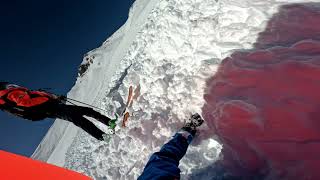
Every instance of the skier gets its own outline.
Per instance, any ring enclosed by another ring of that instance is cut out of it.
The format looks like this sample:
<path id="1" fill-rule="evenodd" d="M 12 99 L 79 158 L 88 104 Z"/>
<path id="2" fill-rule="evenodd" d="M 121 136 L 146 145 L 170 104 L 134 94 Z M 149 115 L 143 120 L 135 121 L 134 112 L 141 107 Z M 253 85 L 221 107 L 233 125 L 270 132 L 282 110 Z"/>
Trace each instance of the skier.
<path id="1" fill-rule="evenodd" d="M 186 122 L 185 126 L 178 131 L 171 140 L 162 147 L 160 151 L 153 154 L 150 158 L 146 166 L 145 167 L 143 172 L 137 180 L 162 179 L 169 179 L 173 180 L 176 179 L 180 179 L 180 169 L 178 168 L 179 162 L 186 153 L 189 144 L 190 144 L 196 133 L 196 127 L 199 127 L 204 121 L 199 114 L 195 113 L 197 114 L 192 115 L 190 119 Z"/>
<path id="2" fill-rule="evenodd" d="M 0 82 L 0 109 L 20 117 L 33 121 L 37 121 L 42 120 L 46 118 L 58 118 L 66 120 L 72 122 L 77 126 L 81 128 L 89 134 L 99 140 L 104 140 L 105 134 L 103 131 L 98 128 L 91 122 L 83 116 L 87 116 L 92 117 L 104 124 L 108 126 L 111 119 L 107 117 L 92 109 L 92 108 L 66 104 L 66 97 L 62 96 L 58 96 L 41 90 L 36 91 L 27 89 L 27 88 L 5 82 Z"/>

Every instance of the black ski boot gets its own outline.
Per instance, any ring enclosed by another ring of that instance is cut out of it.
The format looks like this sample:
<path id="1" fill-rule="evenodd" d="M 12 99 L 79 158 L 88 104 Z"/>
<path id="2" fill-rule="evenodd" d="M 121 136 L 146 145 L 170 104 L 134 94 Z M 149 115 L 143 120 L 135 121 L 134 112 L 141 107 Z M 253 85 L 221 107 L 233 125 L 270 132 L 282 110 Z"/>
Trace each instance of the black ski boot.
<path id="1" fill-rule="evenodd" d="M 200 126 L 201 126 L 204 121 L 198 113 L 196 113 L 192 115 L 186 122 L 183 128 L 181 128 L 181 130 L 189 132 L 192 136 L 195 136 L 196 132 L 196 128 Z"/>

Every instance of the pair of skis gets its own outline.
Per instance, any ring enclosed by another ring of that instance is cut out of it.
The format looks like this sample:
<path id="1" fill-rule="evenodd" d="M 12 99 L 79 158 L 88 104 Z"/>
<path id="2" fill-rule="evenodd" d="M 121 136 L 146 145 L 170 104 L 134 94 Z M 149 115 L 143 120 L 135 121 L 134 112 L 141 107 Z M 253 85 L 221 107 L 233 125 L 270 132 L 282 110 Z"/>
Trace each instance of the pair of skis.
<path id="1" fill-rule="evenodd" d="M 132 107 L 133 101 L 137 99 L 140 94 L 140 85 L 138 85 L 134 91 L 133 93 L 133 87 L 131 86 L 130 85 L 129 90 L 127 102 L 123 111 L 122 114 L 123 118 L 121 127 L 122 126 L 123 127 L 127 127 L 127 123 L 130 116 L 130 114 L 128 110 L 129 107 Z M 133 94 L 134 92 L 134 96 Z"/>
<path id="2" fill-rule="evenodd" d="M 108 138 L 108 142 L 109 141 L 111 137 L 110 135 L 115 134 L 115 128 L 117 127 L 117 123 L 119 116 L 122 117 L 123 117 L 122 119 L 121 126 L 122 128 L 126 128 L 127 127 L 127 123 L 129 119 L 130 115 L 128 108 L 132 107 L 133 101 L 137 99 L 139 97 L 140 93 L 140 90 L 141 88 L 139 84 L 133 92 L 133 86 L 130 86 L 129 89 L 127 101 L 123 110 L 121 114 L 119 115 L 116 112 L 115 117 L 115 118 L 110 120 L 108 124 L 109 132 L 108 134 L 109 136 L 105 138 Z"/>

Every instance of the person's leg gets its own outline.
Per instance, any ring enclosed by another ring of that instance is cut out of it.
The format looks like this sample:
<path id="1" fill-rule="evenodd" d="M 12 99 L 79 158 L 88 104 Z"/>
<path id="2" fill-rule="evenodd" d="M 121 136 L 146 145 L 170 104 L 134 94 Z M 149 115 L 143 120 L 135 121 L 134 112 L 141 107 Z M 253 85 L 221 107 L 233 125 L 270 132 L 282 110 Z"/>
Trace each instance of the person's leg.
<path id="1" fill-rule="evenodd" d="M 200 126 L 204 121 L 199 114 L 196 113 L 191 116 L 189 120 L 187 120 L 185 126 L 179 130 L 171 140 L 162 147 L 160 151 L 153 154 L 150 158 L 143 172 L 137 180 L 152 179 L 179 179 L 180 175 L 179 162 L 186 153 L 188 146 L 191 142 L 196 133 L 196 128 Z"/>
<path id="2" fill-rule="evenodd" d="M 156 156 L 163 158 L 168 158 L 174 161 L 171 161 L 178 166 L 179 164 L 179 162 L 186 153 L 189 144 L 188 142 L 188 138 L 189 140 L 190 144 L 193 137 L 189 134 L 186 132 L 187 133 L 187 137 L 183 135 L 184 134 L 177 132 L 174 136 L 169 142 L 162 146 L 162 147 L 160 151 L 155 153 Z"/>
<path id="3" fill-rule="evenodd" d="M 108 126 L 108 124 L 111 119 L 105 116 L 100 113 L 89 107 L 77 106 L 74 107 L 77 108 L 79 112 L 80 111 L 82 115 L 84 115 L 94 118 L 100 122 Z"/>
<path id="4" fill-rule="evenodd" d="M 56 112 L 51 116 L 54 117 L 66 120 L 74 123 L 74 124 L 82 129 L 92 136 L 99 140 L 103 140 L 103 136 L 101 135 L 105 134 L 103 131 L 98 128 L 91 122 L 87 119 L 83 117 L 83 111 L 77 106 L 61 104 L 58 107 Z"/>
<path id="5" fill-rule="evenodd" d="M 103 138 L 103 134 L 106 134 L 103 131 L 98 128 L 91 122 L 87 119 L 83 117 L 78 117 L 78 118 L 73 120 L 73 122 L 74 124 L 82 129 L 92 136 L 98 140 L 102 141 L 104 140 Z"/>
<path id="6" fill-rule="evenodd" d="M 179 164 L 179 162 L 186 153 L 188 146 L 191 141 L 193 137 L 190 133 L 186 132 L 179 132 L 175 134 L 175 136 L 169 142 L 162 146 L 161 150 L 160 151 L 153 154 L 150 158 L 143 172 L 139 178 L 138 177 L 139 180 L 156 178 L 154 179 L 168 178 L 175 179 L 175 178 L 179 179 L 180 177 L 180 169 L 178 168 Z"/>

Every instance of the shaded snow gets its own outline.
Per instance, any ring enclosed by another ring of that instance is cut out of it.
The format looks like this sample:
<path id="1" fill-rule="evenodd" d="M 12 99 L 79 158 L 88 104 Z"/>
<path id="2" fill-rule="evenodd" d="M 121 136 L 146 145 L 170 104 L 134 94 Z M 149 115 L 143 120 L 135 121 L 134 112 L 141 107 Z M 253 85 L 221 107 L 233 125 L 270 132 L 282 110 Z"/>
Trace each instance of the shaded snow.
<path id="1" fill-rule="evenodd" d="M 136 179 L 142 171 L 151 153 L 158 150 L 182 125 L 184 121 L 192 112 L 201 112 L 201 108 L 205 103 L 203 97 L 205 81 L 214 74 L 221 60 L 228 56 L 237 49 L 251 49 L 259 33 L 263 31 L 269 18 L 275 13 L 280 5 L 290 2 L 281 0 L 222 0 L 218 1 L 208 0 L 137 0 L 130 13 L 130 17 L 126 24 L 100 47 L 88 53 L 89 57 L 94 55 L 94 60 L 82 78 L 78 79 L 77 83 L 71 92 L 70 96 L 105 109 L 109 115 L 122 110 L 127 97 L 127 93 L 130 86 L 141 86 L 140 95 L 129 110 L 132 115 L 129 119 L 127 128 L 120 128 L 112 138 L 111 143 L 98 142 L 79 129 L 77 136 L 63 137 L 60 142 L 61 146 L 71 147 L 66 152 L 54 149 L 60 156 L 51 154 L 49 162 L 84 173 L 96 179 Z M 198 174 L 192 179 L 207 179 L 212 176 L 209 168 L 219 157 L 221 146 L 214 141 L 214 137 L 201 141 L 206 134 L 200 131 L 200 135 L 194 142 L 181 162 L 182 179 L 187 179 L 190 174 Z M 34 154 L 40 154 L 46 143 L 51 142 L 52 131 L 46 137 L 41 148 Z M 209 127 L 205 125 L 200 129 L 208 131 Z M 75 127 L 66 129 L 73 131 Z"/>
<path id="2" fill-rule="evenodd" d="M 319 62 L 320 58 L 320 3 L 300 3 L 281 6 L 280 10 L 268 22 L 267 28 L 260 34 L 253 49 L 243 51 L 239 50 L 223 60 L 216 74 L 207 81 L 206 104 L 203 108 L 204 117 L 208 126 L 213 126 L 216 132 L 208 132 L 218 136 L 224 147 L 222 151 L 223 163 L 228 171 L 235 175 L 240 175 L 252 180 L 250 176 L 259 174 L 268 179 L 274 179 L 289 180 L 293 179 L 308 180 L 320 180 L 320 173 L 318 169 L 320 162 L 318 151 L 320 151 L 319 97 L 320 86 L 319 82 L 320 72 Z"/>

